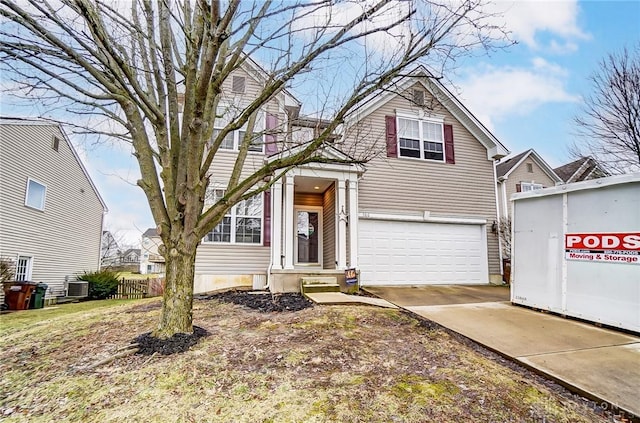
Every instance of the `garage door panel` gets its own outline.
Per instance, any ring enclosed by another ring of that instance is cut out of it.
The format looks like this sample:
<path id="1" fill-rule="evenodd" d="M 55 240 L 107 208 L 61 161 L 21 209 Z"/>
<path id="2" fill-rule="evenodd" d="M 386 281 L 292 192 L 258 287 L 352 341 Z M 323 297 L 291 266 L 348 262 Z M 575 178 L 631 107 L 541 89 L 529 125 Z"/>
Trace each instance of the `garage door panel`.
<path id="1" fill-rule="evenodd" d="M 486 246 L 481 225 L 442 224 L 411 222 L 360 220 L 359 261 L 361 272 L 361 284 L 366 285 L 422 284 L 453 284 L 488 283 L 488 268 Z"/>

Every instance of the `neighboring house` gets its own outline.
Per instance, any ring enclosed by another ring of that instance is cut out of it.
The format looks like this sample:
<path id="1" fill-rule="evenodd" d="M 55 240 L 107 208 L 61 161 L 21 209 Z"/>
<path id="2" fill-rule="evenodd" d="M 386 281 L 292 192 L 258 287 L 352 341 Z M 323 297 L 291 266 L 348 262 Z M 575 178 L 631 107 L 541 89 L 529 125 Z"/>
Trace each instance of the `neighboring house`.
<path id="1" fill-rule="evenodd" d="M 120 248 L 116 240 L 113 236 L 110 231 L 103 231 L 101 243 L 101 266 L 102 268 L 115 266 L 119 264 L 120 258 L 121 253 Z"/>
<path id="2" fill-rule="evenodd" d="M 496 166 L 497 185 L 499 200 L 498 204 L 501 218 L 505 219 L 511 216 L 511 204 L 509 200 L 512 194 L 519 192 L 524 192 L 554 186 L 564 182 L 534 149 L 530 149 L 512 157 L 502 159 Z"/>
<path id="3" fill-rule="evenodd" d="M 610 173 L 603 168 L 596 160 L 591 157 L 582 157 L 582 158 L 561 166 L 555 169 L 554 170 L 561 179 L 566 183 L 570 183 L 600 178 L 610 176 Z"/>
<path id="4" fill-rule="evenodd" d="M 58 124 L 36 120 L 0 118 L 0 257 L 11 257 L 15 264 L 15 279 L 46 283 L 48 287 L 46 298 L 65 295 L 65 281 L 74 280 L 80 272 L 97 270 L 100 265 L 100 257 L 103 216 L 107 208 L 75 150 L 62 128 Z"/>
<path id="5" fill-rule="evenodd" d="M 129 248 L 120 255 L 119 262 L 120 265 L 130 265 L 136 267 L 135 271 L 140 263 L 141 251 L 142 250 L 133 248 Z"/>
<path id="6" fill-rule="evenodd" d="M 430 77 L 426 70 L 419 68 L 410 76 L 406 76 L 362 102 L 345 123 L 335 141 L 319 151 L 325 162 L 297 166 L 280 177 L 268 191 L 233 207 L 221 223 L 204 238 L 198 249 L 195 265 L 195 292 L 203 292 L 227 285 L 267 285 L 274 292 L 299 291 L 300 279 L 306 275 L 335 276 L 343 282 L 346 268 L 359 269 L 361 285 L 483 284 L 502 281 L 498 236 L 490 230 L 498 216 L 494 162 L 508 154 L 507 150 L 439 81 Z M 249 155 L 243 168 L 249 171 L 267 160 L 275 160 L 299 150 L 292 142 L 310 140 L 316 130 L 312 119 L 299 118 L 300 104 L 287 91 L 281 91 L 265 108 L 258 122 L 266 132 Z M 223 87 L 222 108 L 248 101 L 258 94 L 263 76 L 259 68 L 249 60 L 246 72 L 236 71 L 231 85 Z M 211 166 L 211 192 L 204 201 L 210 203 L 222 196 L 236 156 L 241 130 L 228 137 Z M 370 159 L 365 165 L 349 163 L 350 158 L 365 156 Z"/>
<path id="7" fill-rule="evenodd" d="M 159 252 L 158 248 L 162 245 L 162 241 L 155 228 L 149 228 L 143 233 L 141 241 L 141 248 L 140 271 L 141 274 L 163 274 L 165 271 L 165 259 Z"/>

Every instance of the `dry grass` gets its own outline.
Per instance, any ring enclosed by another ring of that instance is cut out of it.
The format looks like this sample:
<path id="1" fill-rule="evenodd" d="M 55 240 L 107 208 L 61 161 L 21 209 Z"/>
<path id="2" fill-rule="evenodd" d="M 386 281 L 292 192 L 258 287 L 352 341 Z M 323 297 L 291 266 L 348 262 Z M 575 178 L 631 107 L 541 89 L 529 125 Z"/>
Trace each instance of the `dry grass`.
<path id="1" fill-rule="evenodd" d="M 120 359 L 89 372 L 80 372 L 73 369 L 107 356 L 139 334 L 151 330 L 158 316 L 160 299 L 135 300 L 63 305 L 59 309 L 7 314 L 0 317 L 2 336 L 0 346 L 0 417 L 7 421 L 160 422 L 461 422 L 582 422 L 605 421 L 586 407 L 555 392 L 525 373 L 510 369 L 460 343 L 443 331 L 424 328 L 419 322 L 398 311 L 359 306 L 320 306 L 293 313 L 257 313 L 236 305 L 209 301 L 195 301 L 195 323 L 212 333 L 187 353 L 171 356 L 132 356 Z"/>

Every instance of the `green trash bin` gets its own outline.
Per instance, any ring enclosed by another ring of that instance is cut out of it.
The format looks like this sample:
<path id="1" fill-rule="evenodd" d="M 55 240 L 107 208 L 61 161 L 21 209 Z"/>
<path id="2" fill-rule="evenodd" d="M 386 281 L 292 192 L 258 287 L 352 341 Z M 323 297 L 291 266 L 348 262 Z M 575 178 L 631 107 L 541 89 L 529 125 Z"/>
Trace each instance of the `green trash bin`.
<path id="1" fill-rule="evenodd" d="M 44 300 L 46 292 L 48 285 L 43 283 L 38 283 L 31 297 L 31 301 L 29 307 L 31 309 L 40 309 L 44 307 Z"/>

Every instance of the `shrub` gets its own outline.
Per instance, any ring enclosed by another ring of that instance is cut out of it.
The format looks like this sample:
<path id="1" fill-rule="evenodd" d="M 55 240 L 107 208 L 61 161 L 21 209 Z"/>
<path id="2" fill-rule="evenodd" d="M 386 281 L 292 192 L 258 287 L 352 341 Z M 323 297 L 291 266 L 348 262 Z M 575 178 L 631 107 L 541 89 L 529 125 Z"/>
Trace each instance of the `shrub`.
<path id="1" fill-rule="evenodd" d="M 118 273 L 108 269 L 103 269 L 103 270 L 92 272 L 86 272 L 83 274 L 78 276 L 78 280 L 87 281 L 89 284 L 88 295 L 89 299 L 106 299 L 116 294 L 119 282 L 118 278 L 119 274 Z"/>
<path id="2" fill-rule="evenodd" d="M 14 277 L 15 271 L 15 265 L 13 261 L 9 258 L 4 258 L 0 258 L 0 282 L 10 281 Z"/>

